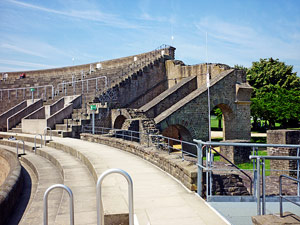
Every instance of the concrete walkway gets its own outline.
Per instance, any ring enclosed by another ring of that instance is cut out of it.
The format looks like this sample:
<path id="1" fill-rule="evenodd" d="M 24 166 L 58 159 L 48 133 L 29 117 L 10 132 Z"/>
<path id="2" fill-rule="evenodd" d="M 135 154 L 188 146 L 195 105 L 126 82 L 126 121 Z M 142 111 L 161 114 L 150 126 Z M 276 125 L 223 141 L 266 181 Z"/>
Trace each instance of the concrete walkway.
<path id="1" fill-rule="evenodd" d="M 95 169 L 98 177 L 105 171 L 110 168 L 119 168 L 128 172 L 132 178 L 134 186 L 134 209 L 140 225 L 165 225 L 206 224 L 229 224 L 225 220 L 202 199 L 198 197 L 195 193 L 189 191 L 182 185 L 168 174 L 144 160 L 134 155 L 115 148 L 95 143 L 88 142 L 77 139 L 63 138 L 54 137 L 50 146 L 56 144 L 74 148 L 87 157 Z M 104 208 L 105 212 L 114 210 L 113 205 L 116 208 L 124 207 L 122 202 L 126 203 L 125 208 L 128 202 L 127 183 L 123 177 L 117 174 L 113 174 L 105 179 L 103 183 L 103 188 Z M 80 213 L 80 223 L 85 219 L 89 221 L 97 218 L 90 218 L 95 216 L 94 212 L 91 214 L 85 213 Z M 74 191 L 74 198 L 86 189 L 84 186 L 85 182 L 81 182 L 81 188 Z M 90 200 L 89 195 L 86 199 L 79 199 L 75 203 L 75 208 L 84 201 Z M 12 135 L 32 137 L 34 135 L 17 134 L 10 134 Z M 82 176 L 86 177 L 86 175 L 78 173 L 77 176 Z M 72 186 L 72 181 L 69 179 L 69 185 Z M 87 184 L 90 190 L 91 183 Z M 79 217 L 75 215 L 75 219 Z M 74 171 L 76 173 L 76 167 Z"/>

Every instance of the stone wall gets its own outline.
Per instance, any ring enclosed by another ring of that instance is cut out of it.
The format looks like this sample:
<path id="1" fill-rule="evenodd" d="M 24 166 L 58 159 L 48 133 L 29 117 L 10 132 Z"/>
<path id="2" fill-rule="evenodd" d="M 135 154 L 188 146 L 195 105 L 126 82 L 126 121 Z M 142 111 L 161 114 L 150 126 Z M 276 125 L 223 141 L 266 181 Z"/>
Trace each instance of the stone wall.
<path id="1" fill-rule="evenodd" d="M 300 131 L 298 130 L 268 130 L 267 133 L 267 143 L 270 144 L 292 144 L 299 145 L 300 143 Z M 271 170 L 295 170 L 297 169 L 297 165 L 296 160 L 271 160 L 270 163 Z M 297 156 L 297 149 L 295 148 L 273 148 L 273 147 L 267 149 L 268 153 L 268 155 L 273 156 Z M 271 175 L 276 176 L 283 174 L 296 177 L 296 171 L 271 171 Z"/>
<path id="2" fill-rule="evenodd" d="M 9 165 L 9 171 L 5 180 L 1 186 L 0 187 L 0 225 L 5 225 L 7 219 L 12 211 L 14 206 L 19 199 L 18 199 L 23 187 L 23 178 L 21 175 L 21 166 L 17 158 L 16 159 L 16 154 L 0 149 L 0 152 L 1 158 L 5 160 Z M 0 170 L 5 170 L 5 168 L 0 167 Z"/>
<path id="3" fill-rule="evenodd" d="M 246 80 L 246 74 L 238 70 L 229 70 L 223 72 L 214 78 L 211 79 L 210 96 L 210 108 L 212 109 L 216 106 L 220 107 L 223 113 L 224 122 L 223 125 L 224 140 L 233 140 L 235 139 L 250 140 L 251 127 L 250 114 L 250 94 L 248 91 L 247 96 L 248 101 L 238 101 L 236 94 L 236 84 Z M 204 141 L 208 140 L 208 108 L 207 89 L 204 85 L 179 101 L 176 105 L 174 105 L 162 116 L 155 118 L 155 120 L 160 127 L 161 131 L 172 125 L 180 125 L 186 128 L 191 134 L 192 138 L 199 139 Z"/>
<path id="4" fill-rule="evenodd" d="M 165 151 L 160 151 L 153 147 L 149 147 L 143 146 L 135 142 L 127 141 L 120 138 L 115 138 L 107 136 L 101 135 L 94 135 L 83 133 L 80 138 L 87 141 L 99 143 L 118 148 L 136 155 L 150 162 L 168 173 L 180 181 L 187 188 L 192 191 L 197 191 L 197 167 L 194 163 L 187 161 L 182 161 L 182 159 L 176 155 L 170 155 Z M 250 195 L 243 183 L 242 179 L 236 174 L 232 174 L 229 173 L 225 174 L 213 174 L 213 193 L 217 195 Z M 205 172 L 204 174 L 202 182 L 204 186 L 203 191 L 203 197 L 205 193 Z"/>
<path id="5" fill-rule="evenodd" d="M 211 78 L 213 78 L 222 72 L 231 68 L 227 65 L 223 64 L 214 64 L 210 63 L 208 64 L 186 65 L 181 61 L 177 60 L 170 60 L 166 61 L 166 71 L 168 79 L 168 84 L 169 88 L 173 86 L 184 78 L 192 76 L 197 76 L 197 79 L 198 87 L 207 83 L 206 82 L 207 67 L 210 74 Z"/>
<path id="6" fill-rule="evenodd" d="M 125 107 L 130 108 L 139 108 L 147 103 L 167 89 L 167 81 L 166 76 L 164 58 L 151 65 L 150 65 L 142 70 L 144 71 L 140 71 L 133 75 L 128 79 L 123 82 L 119 85 L 118 89 L 116 89 L 118 98 L 117 102 L 118 102 L 121 109 Z"/>
<path id="7" fill-rule="evenodd" d="M 223 155 L 229 160 L 233 163 L 236 164 L 245 163 L 250 162 L 249 155 L 251 155 L 251 147 L 229 146 L 220 146 L 220 151 L 222 155 Z M 221 142 L 240 143 L 250 143 L 250 141 L 248 140 L 230 140 L 228 141 L 223 141 Z M 221 161 L 223 161 L 227 163 L 228 162 L 221 157 Z"/>

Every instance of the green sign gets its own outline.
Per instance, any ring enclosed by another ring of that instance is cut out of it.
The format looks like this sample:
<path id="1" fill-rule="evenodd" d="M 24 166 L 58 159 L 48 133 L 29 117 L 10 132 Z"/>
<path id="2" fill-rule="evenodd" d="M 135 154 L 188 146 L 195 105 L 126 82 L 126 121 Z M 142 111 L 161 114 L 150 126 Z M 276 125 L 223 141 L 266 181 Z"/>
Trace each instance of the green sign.
<path id="1" fill-rule="evenodd" d="M 35 91 L 35 88 L 30 88 L 31 93 L 32 92 Z"/>
<path id="2" fill-rule="evenodd" d="M 96 105 L 90 105 L 90 109 L 92 110 L 96 110 L 96 108 L 97 110 Z"/>

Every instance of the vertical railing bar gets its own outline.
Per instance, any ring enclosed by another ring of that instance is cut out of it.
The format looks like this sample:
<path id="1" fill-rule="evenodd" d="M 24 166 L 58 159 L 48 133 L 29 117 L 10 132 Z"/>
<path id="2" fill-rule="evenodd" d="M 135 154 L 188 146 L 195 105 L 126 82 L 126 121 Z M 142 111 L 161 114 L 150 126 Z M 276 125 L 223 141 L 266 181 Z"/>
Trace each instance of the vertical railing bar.
<path id="1" fill-rule="evenodd" d="M 265 215 L 266 206 L 265 191 L 265 160 L 266 159 L 262 158 L 262 215 Z"/>
<path id="2" fill-rule="evenodd" d="M 46 147 L 46 137 L 48 129 L 50 130 L 50 140 L 48 141 L 52 141 L 53 140 L 52 137 L 52 129 L 49 127 L 45 127 L 44 130 L 44 144 Z"/>
<path id="3" fill-rule="evenodd" d="M 44 225 L 48 225 L 48 196 L 50 192 L 54 189 L 59 188 L 63 189 L 68 192 L 69 198 L 69 202 L 70 220 L 70 225 L 74 225 L 74 201 L 73 194 L 70 188 L 65 185 L 61 184 L 56 184 L 51 186 L 50 186 L 45 192 L 43 199 L 44 204 L 43 215 L 43 219 Z"/>
<path id="4" fill-rule="evenodd" d="M 125 177 L 128 183 L 128 188 L 129 216 L 129 225 L 134 225 L 134 212 L 133 193 L 133 184 L 132 180 L 130 176 L 126 171 L 119 169 L 110 169 L 101 174 L 102 175 L 98 178 L 97 183 L 97 225 L 103 225 L 104 223 L 104 218 L 102 206 L 102 183 L 105 177 L 110 174 L 116 173 L 120 174 L 124 177 Z"/>
<path id="5" fill-rule="evenodd" d="M 299 166 L 300 168 L 300 163 L 298 159 L 297 162 L 297 178 L 299 181 L 300 177 L 300 171 L 298 170 L 300 170 Z M 300 184 L 298 181 L 297 186 L 297 196 L 300 196 Z M 300 155 L 300 148 L 297 148 L 297 157 L 299 157 Z"/>
<path id="6" fill-rule="evenodd" d="M 42 144 L 43 140 L 42 139 L 42 135 L 40 134 L 36 134 L 34 138 L 34 151 L 36 155 L 36 149 L 37 151 L 36 144 L 36 137 L 39 136 L 41 137 L 41 147 L 42 149 Z"/>
<path id="7" fill-rule="evenodd" d="M 260 194 L 260 159 L 258 156 L 257 161 L 257 185 L 256 190 L 257 188 L 256 192 L 258 193 L 256 193 L 257 203 L 257 215 L 261 215 L 261 209 Z"/>

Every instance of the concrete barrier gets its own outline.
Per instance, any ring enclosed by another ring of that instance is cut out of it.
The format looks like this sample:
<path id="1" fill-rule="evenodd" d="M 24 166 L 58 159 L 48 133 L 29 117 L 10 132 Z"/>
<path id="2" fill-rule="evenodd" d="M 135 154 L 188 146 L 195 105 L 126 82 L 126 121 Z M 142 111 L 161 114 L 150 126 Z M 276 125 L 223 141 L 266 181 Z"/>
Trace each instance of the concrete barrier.
<path id="1" fill-rule="evenodd" d="M 9 165 L 9 171 L 7 176 L 4 182 L 0 187 L 0 225 L 2 225 L 6 224 L 6 221 L 10 215 L 14 208 L 14 206 L 19 200 L 19 196 L 22 190 L 23 184 L 23 178 L 21 174 L 21 166 L 17 158 L 16 159 L 16 154 L 0 149 L 0 154 L 1 158 L 5 160 Z"/>
<path id="2" fill-rule="evenodd" d="M 27 102 L 26 100 L 22 102 L 16 105 L 16 106 L 5 112 L 0 115 L 0 129 L 1 131 L 5 131 L 9 130 L 7 128 L 7 119 L 18 112 L 26 107 L 27 107 Z"/>
<path id="3" fill-rule="evenodd" d="M 34 111 L 38 109 L 43 106 L 43 100 L 41 99 L 37 101 L 30 105 L 18 112 L 11 116 L 7 119 L 7 130 L 9 130 L 21 122 L 22 118 L 26 117 Z"/>

